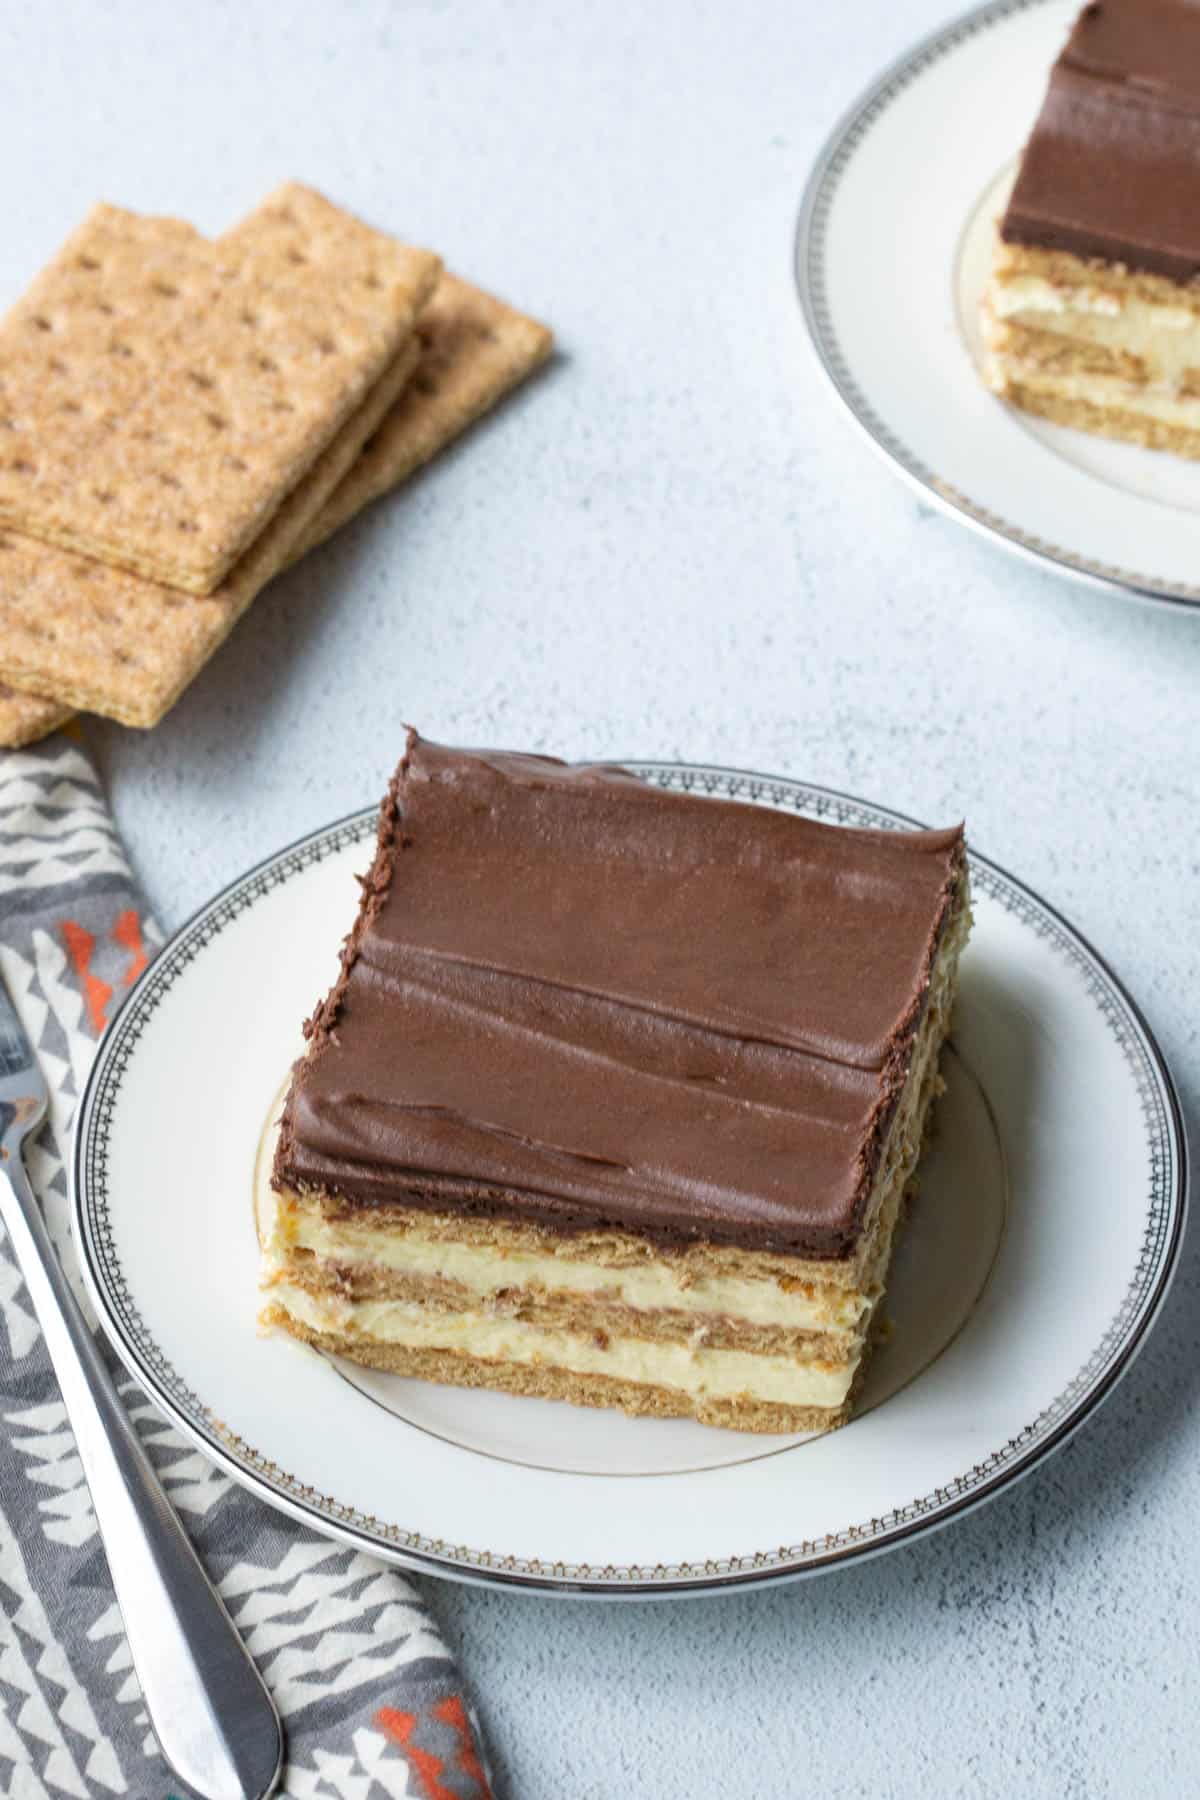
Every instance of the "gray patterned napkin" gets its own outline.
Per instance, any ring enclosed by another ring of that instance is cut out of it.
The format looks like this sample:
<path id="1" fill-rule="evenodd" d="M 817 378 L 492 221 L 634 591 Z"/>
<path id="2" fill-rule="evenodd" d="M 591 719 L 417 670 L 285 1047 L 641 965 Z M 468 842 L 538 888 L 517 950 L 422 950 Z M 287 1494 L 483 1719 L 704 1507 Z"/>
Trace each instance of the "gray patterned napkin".
<path id="1" fill-rule="evenodd" d="M 454 1663 L 414 1586 L 396 1572 L 286 1520 L 232 1483 L 170 1429 L 134 1383 L 122 1373 L 118 1385 L 178 1511 L 275 1696 L 289 1740 L 283 1792 L 293 1800 L 488 1800 L 490 1791 L 473 1719 Z M 0 1227 L 0 1792 L 29 1800 L 127 1795 L 136 1800 L 180 1800 L 182 1792 L 158 1753 L 134 1677 L 90 1502 L 50 1363 L 6 1239 Z M 53 1096 L 49 1122 L 26 1157 L 56 1245 L 72 1272 L 66 1164 L 72 1117 L 105 1022 L 160 940 L 137 892 L 83 740 L 62 732 L 35 750 L 0 754 L 0 969 L 40 1058 Z"/>

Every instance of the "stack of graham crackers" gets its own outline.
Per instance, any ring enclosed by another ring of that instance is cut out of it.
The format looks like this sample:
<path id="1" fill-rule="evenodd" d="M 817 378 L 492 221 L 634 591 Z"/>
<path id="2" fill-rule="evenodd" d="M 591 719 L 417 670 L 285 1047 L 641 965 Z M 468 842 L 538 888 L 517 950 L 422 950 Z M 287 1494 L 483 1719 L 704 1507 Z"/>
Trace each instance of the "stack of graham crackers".
<path id="1" fill-rule="evenodd" d="M 143 217 L 104 205 L 95 208 L 0 326 L 0 745 L 23 745 L 53 730 L 76 708 L 147 728 L 163 716 L 270 579 L 430 458 L 548 356 L 552 338 L 547 328 L 443 270 L 438 257 L 375 231 L 303 186 L 288 183 L 224 237 L 212 242 L 179 220 Z"/>

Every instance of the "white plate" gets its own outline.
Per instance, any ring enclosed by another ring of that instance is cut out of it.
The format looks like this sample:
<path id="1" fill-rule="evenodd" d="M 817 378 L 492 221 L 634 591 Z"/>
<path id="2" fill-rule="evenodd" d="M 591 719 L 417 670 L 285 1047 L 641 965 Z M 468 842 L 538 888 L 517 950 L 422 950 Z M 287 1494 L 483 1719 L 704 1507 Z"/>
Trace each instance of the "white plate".
<path id="1" fill-rule="evenodd" d="M 840 123 L 817 160 L 803 200 L 796 242 L 796 274 L 805 318 L 823 368 L 855 420 L 900 473 L 945 511 L 1027 557 L 1132 596 L 1200 605 L 1200 463 L 1110 442 L 1019 413 L 988 393 L 979 378 L 978 302 L 988 276 L 993 227 L 1080 0 L 998 0 L 929 37 L 883 75 Z"/>
<path id="2" fill-rule="evenodd" d="M 170 941 L 130 994 L 106 1036 L 81 1106 L 74 1160 L 75 1225 L 84 1270 L 101 1318 L 122 1357 L 169 1416 L 229 1473 L 283 1511 L 392 1560 L 446 1575 L 612 1595 L 721 1588 L 812 1571 L 905 1541 L 1001 1489 L 1066 1438 L 1126 1368 L 1162 1302 L 1180 1241 L 1185 1202 L 1185 1151 L 1171 1079 L 1140 1015 L 1100 960 L 1050 908 L 981 857 L 972 857 L 976 926 L 967 951 L 938 1138 L 888 1289 L 892 1334 L 878 1351 L 862 1413 L 844 1430 L 819 1439 L 757 1437 L 373 1375 L 256 1331 L 255 1157 L 281 1081 L 300 1046 L 299 1023 L 332 978 L 374 829 L 373 810 L 313 834 L 230 886 Z M 659 784 L 853 824 L 900 828 L 912 822 L 828 791 L 772 778 L 674 765 L 636 764 Z"/>

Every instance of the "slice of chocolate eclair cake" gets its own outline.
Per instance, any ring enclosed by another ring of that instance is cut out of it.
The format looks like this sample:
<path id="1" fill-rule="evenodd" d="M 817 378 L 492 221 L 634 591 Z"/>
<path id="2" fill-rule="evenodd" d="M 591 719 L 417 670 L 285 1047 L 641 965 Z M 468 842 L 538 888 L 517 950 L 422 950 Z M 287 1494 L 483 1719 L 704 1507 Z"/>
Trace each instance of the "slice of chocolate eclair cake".
<path id="1" fill-rule="evenodd" d="M 1189 0 L 1094 0 L 1082 8 L 1055 66 L 1000 227 L 982 315 L 989 384 L 1009 402 L 1056 423 L 1200 459 L 1200 7 Z"/>
<path id="2" fill-rule="evenodd" d="M 824 1429 L 846 1420 L 885 1281 L 901 1201 L 919 1158 L 969 920 L 963 833 L 847 830 L 761 807 L 664 791 L 617 767 L 569 766 L 541 756 L 447 750 L 411 735 L 382 809 L 377 850 L 335 985 L 307 1025 L 308 1051 L 292 1075 L 274 1161 L 275 1218 L 264 1252 L 265 1322 L 326 1350 L 409 1376 L 770 1432 Z"/>

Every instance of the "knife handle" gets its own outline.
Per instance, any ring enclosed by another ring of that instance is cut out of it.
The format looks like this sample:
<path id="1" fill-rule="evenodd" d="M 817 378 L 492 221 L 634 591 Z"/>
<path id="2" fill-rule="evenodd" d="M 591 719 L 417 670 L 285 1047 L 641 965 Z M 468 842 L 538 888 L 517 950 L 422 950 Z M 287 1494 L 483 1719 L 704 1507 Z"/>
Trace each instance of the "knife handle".
<path id="1" fill-rule="evenodd" d="M 283 1734 L 272 1699 L 171 1506 L 128 1417 L 71 1290 L 18 1153 L 6 1150 L 0 1177 L 0 1208 L 53 1364 L 89 1488 L 133 1662 L 153 1728 L 168 1765 L 204 1800 L 258 1800 L 275 1792 L 282 1766 Z"/>

